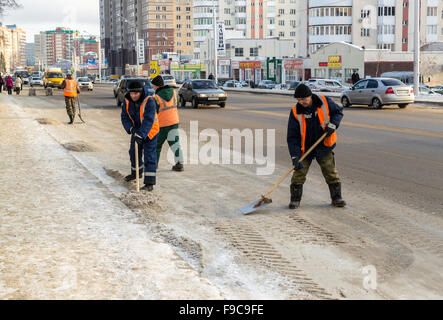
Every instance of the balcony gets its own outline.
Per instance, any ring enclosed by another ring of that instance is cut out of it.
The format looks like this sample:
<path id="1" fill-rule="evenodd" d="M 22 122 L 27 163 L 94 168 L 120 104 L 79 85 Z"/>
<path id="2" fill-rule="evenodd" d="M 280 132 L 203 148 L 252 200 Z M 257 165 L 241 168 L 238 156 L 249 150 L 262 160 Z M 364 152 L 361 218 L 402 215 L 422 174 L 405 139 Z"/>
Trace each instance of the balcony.
<path id="1" fill-rule="evenodd" d="M 310 35 L 309 38 L 309 43 L 312 44 L 318 44 L 325 43 L 340 42 L 344 41 L 345 42 L 352 42 L 352 35 L 318 35 L 312 36 L 314 35 Z"/>
<path id="2" fill-rule="evenodd" d="M 386 44 L 395 43 L 395 34 L 381 34 L 379 35 L 377 40 L 379 44 Z"/>
<path id="3" fill-rule="evenodd" d="M 238 18 L 246 18 L 246 12 L 235 12 L 235 17 Z"/>
<path id="4" fill-rule="evenodd" d="M 310 8 L 319 7 L 326 7 L 331 6 L 331 1 L 319 0 L 310 0 L 309 2 L 309 6 Z M 353 5 L 353 1 L 351 0 L 335 0 L 337 1 L 333 1 L 333 6 L 338 7 L 347 6 L 351 6 Z"/>
<path id="5" fill-rule="evenodd" d="M 334 16 L 327 16 L 323 17 L 309 17 L 309 22 L 310 26 L 321 25 L 338 25 L 336 24 L 343 25 L 352 25 L 352 17 L 350 16 L 338 16 L 340 17 Z"/>
<path id="6" fill-rule="evenodd" d="M 247 5 L 247 1 L 243 0 L 235 0 L 235 6 L 238 7 L 242 7 L 240 6 L 246 7 Z"/>

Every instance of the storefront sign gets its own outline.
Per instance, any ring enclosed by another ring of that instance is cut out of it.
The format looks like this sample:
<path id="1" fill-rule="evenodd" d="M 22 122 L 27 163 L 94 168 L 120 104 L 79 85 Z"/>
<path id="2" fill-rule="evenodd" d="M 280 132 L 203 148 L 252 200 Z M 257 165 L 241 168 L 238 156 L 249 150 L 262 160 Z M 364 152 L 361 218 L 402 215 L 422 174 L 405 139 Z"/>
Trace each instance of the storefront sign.
<path id="1" fill-rule="evenodd" d="M 328 67 L 331 68 L 341 68 L 342 62 L 342 56 L 329 56 L 328 59 Z"/>
<path id="2" fill-rule="evenodd" d="M 218 60 L 219 65 L 222 66 L 230 66 L 231 64 L 230 60 Z"/>
<path id="3" fill-rule="evenodd" d="M 319 62 L 318 66 L 319 65 L 321 67 L 327 67 L 328 66 L 328 62 Z"/>
<path id="4" fill-rule="evenodd" d="M 299 69 L 303 69 L 303 60 L 301 59 L 293 59 L 289 60 L 284 60 L 284 69 L 289 70 Z"/>
<path id="5" fill-rule="evenodd" d="M 232 69 L 239 69 L 239 62 L 237 61 L 232 61 L 231 65 Z"/>
<path id="6" fill-rule="evenodd" d="M 239 62 L 239 68 L 242 69 L 257 69 L 261 68 L 261 62 L 259 61 L 243 61 Z"/>
<path id="7" fill-rule="evenodd" d="M 217 25 L 217 48 L 218 56 L 226 56 L 226 52 L 225 35 L 225 27 L 224 22 L 218 22 Z"/>

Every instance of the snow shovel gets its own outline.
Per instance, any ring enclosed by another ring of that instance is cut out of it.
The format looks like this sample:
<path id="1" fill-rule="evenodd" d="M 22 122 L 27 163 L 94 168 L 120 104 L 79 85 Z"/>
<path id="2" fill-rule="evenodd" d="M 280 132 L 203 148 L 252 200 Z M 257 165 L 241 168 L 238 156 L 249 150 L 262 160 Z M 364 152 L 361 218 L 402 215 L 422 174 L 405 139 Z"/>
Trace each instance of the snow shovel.
<path id="1" fill-rule="evenodd" d="M 79 113 L 79 117 L 84 124 L 85 122 L 82 117 L 81 114 L 81 110 L 79 97 L 77 94 L 77 98 Z"/>
<path id="2" fill-rule="evenodd" d="M 140 192 L 139 173 L 139 167 L 138 150 L 138 144 L 136 140 L 134 144 L 135 146 L 135 153 L 136 171 L 136 189 L 137 193 Z"/>
<path id="3" fill-rule="evenodd" d="M 277 183 L 264 195 L 259 200 L 255 201 L 247 206 L 240 208 L 239 210 L 242 214 L 246 215 L 251 213 L 268 204 L 272 203 L 272 199 L 268 197 L 285 179 L 295 168 L 295 166 L 292 166 L 291 168 Z M 299 162 L 302 162 L 316 147 L 326 136 L 328 132 L 325 132 L 304 155 L 300 158 Z"/>

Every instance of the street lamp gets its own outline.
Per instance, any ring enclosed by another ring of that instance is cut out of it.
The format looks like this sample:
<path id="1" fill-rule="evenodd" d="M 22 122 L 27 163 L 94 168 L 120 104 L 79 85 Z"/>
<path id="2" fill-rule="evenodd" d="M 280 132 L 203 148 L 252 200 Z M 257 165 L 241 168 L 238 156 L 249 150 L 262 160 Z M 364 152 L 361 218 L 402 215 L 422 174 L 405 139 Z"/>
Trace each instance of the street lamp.
<path id="1" fill-rule="evenodd" d="M 136 38 L 135 44 L 136 52 L 137 72 L 137 78 L 139 75 L 139 58 L 138 54 L 139 54 L 137 49 L 138 45 L 138 30 L 137 25 L 129 21 L 125 18 L 118 14 L 115 14 L 119 17 L 126 23 L 131 26 L 135 28 Z"/>

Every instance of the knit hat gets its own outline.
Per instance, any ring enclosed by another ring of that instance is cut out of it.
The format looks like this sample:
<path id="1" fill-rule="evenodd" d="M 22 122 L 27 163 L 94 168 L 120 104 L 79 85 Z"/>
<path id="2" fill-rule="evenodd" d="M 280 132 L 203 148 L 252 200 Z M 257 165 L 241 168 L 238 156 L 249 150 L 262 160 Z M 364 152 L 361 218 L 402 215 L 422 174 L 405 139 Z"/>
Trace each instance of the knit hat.
<path id="1" fill-rule="evenodd" d="M 143 92 L 143 85 L 140 81 L 136 80 L 135 81 L 131 81 L 128 86 L 128 92 Z"/>
<path id="2" fill-rule="evenodd" d="M 157 76 L 151 81 L 152 85 L 154 85 L 158 87 L 162 87 L 164 86 L 164 82 L 163 78 L 159 75 Z"/>
<path id="3" fill-rule="evenodd" d="M 294 97 L 295 98 L 305 98 L 311 96 L 312 96 L 312 92 L 310 88 L 304 84 L 300 84 L 295 88 Z"/>

